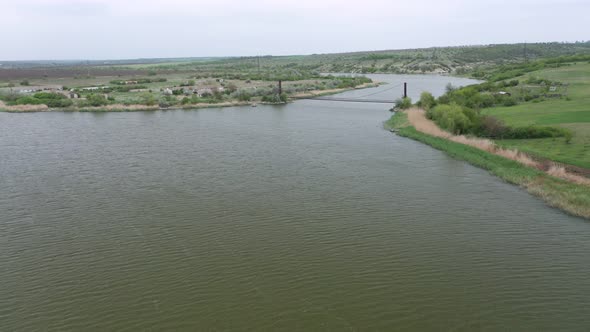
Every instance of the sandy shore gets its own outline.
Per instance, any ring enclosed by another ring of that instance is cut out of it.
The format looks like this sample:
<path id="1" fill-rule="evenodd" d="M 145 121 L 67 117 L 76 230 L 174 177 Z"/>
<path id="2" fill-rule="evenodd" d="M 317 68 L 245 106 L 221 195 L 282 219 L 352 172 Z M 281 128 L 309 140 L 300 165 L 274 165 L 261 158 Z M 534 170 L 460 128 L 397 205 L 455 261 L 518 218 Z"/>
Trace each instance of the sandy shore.
<path id="1" fill-rule="evenodd" d="M 3 101 L 0 101 L 0 111 L 13 112 L 41 112 L 50 111 L 49 107 L 43 104 L 39 105 L 18 105 L 10 106 L 6 105 Z"/>

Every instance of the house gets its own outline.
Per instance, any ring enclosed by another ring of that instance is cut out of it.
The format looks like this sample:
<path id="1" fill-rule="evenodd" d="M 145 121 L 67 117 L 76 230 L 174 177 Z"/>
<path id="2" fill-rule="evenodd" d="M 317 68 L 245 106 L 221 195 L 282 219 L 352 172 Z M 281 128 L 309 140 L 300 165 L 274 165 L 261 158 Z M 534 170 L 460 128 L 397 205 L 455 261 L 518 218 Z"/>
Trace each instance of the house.
<path id="1" fill-rule="evenodd" d="M 105 87 L 89 87 L 81 88 L 81 90 L 88 91 L 94 91 L 104 89 L 109 87 L 107 86 L 103 86 Z"/>
<path id="2" fill-rule="evenodd" d="M 133 85 L 138 84 L 138 81 L 125 81 L 124 84 L 127 85 Z"/>
<path id="3" fill-rule="evenodd" d="M 30 88 L 28 89 L 24 89 L 18 90 L 18 93 L 23 94 L 29 93 L 33 93 L 39 91 L 39 90 L 34 88 Z"/>
<path id="4" fill-rule="evenodd" d="M 173 95 L 173 93 L 172 89 L 168 88 L 165 88 L 163 91 L 164 95 Z"/>
<path id="5" fill-rule="evenodd" d="M 70 91 L 67 96 L 69 97 L 67 98 L 74 99 L 78 99 L 79 97 L 80 96 L 76 93 L 72 91 Z"/>
<path id="6" fill-rule="evenodd" d="M 498 94 L 500 95 L 511 96 L 511 93 L 504 91 L 499 91 Z"/>

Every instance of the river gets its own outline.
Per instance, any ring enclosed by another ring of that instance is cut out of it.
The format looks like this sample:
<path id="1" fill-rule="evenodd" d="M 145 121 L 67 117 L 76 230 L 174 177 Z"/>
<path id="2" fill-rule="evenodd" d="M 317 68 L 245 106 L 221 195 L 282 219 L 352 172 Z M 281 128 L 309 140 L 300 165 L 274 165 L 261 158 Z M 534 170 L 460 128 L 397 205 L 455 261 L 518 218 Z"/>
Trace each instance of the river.
<path id="1" fill-rule="evenodd" d="M 381 129 L 390 105 L 302 100 L 287 105 L 126 113 L 66 113 L 0 114 L 0 331 L 302 330 L 365 331 L 390 330 L 588 330 L 590 322 L 590 223 L 548 207 L 521 189 L 429 147 Z M 465 85 L 470 81 L 453 77 L 374 75 L 392 85 L 407 81 L 414 100 L 423 89 L 441 94 L 446 84 Z M 384 87 L 343 93 L 347 97 L 370 96 L 384 100 L 402 92 Z"/>

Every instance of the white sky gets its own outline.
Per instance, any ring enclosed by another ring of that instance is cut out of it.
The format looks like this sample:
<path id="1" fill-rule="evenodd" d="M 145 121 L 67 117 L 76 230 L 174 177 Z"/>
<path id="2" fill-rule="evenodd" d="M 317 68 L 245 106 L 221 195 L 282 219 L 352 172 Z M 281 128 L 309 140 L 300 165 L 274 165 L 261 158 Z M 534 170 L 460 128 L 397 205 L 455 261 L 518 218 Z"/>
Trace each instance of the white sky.
<path id="1" fill-rule="evenodd" d="M 108 59 L 170 57 L 307 54 L 460 45 L 548 41 L 573 41 L 590 39 L 590 0 L 381 0 L 350 1 L 346 0 L 206 0 L 0 0 L 0 30 L 2 34 L 0 60 L 63 59 Z"/>

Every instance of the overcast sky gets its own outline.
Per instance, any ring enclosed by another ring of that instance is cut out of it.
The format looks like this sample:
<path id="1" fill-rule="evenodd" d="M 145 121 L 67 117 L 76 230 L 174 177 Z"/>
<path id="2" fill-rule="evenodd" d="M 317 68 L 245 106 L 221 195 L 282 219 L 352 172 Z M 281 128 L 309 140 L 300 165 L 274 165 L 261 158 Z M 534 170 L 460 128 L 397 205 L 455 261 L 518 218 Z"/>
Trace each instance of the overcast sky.
<path id="1" fill-rule="evenodd" d="M 98 0 L 0 0 L 0 30 L 2 34 L 0 60 L 77 59 L 117 59 L 147 57 L 172 57 L 304 54 L 410 48 L 438 46 L 547 41 L 573 41 L 590 39 L 590 0 L 366 0 L 360 1 L 336 0 Z"/>

